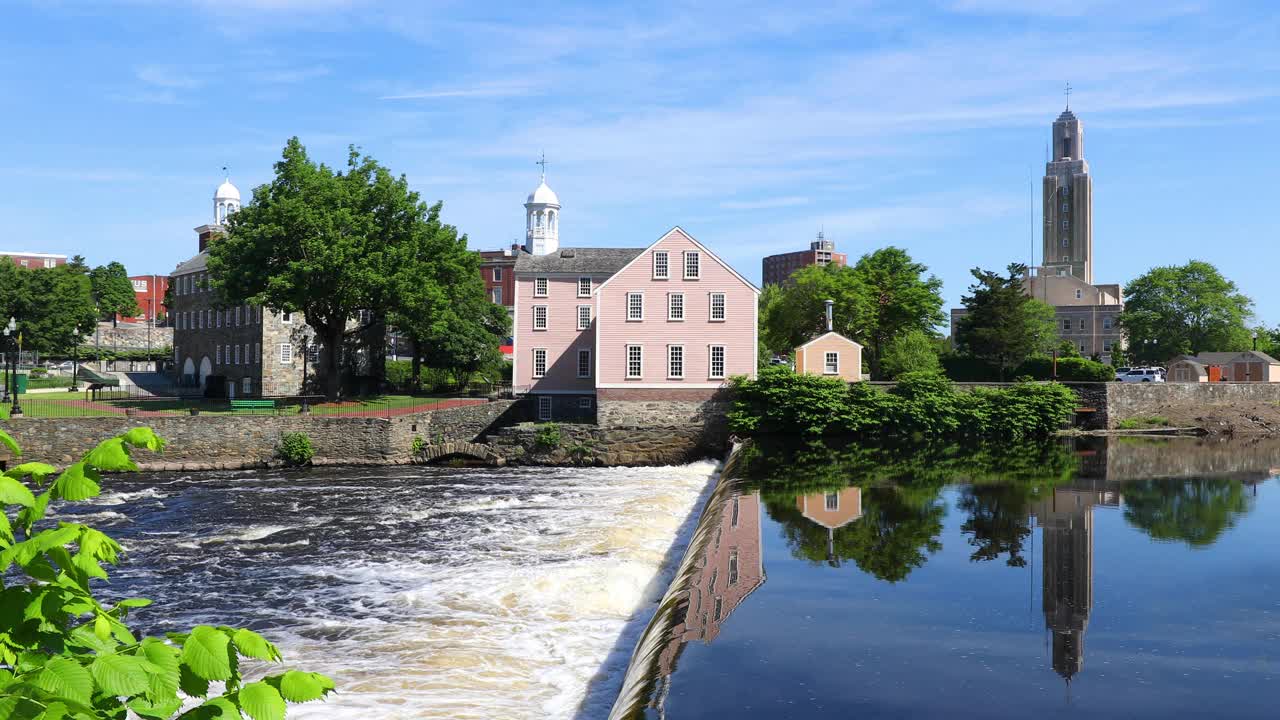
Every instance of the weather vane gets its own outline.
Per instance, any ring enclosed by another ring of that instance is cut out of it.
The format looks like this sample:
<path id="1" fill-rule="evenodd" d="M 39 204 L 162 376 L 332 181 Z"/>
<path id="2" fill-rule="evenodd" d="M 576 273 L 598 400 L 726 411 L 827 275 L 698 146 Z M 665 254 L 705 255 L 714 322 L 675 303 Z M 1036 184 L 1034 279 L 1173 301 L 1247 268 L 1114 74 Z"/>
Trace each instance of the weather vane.
<path id="1" fill-rule="evenodd" d="M 541 155 L 540 160 L 535 163 L 541 165 L 541 171 L 542 179 L 545 180 L 545 171 L 547 163 L 545 159 L 545 152 L 542 152 Z"/>
<path id="2" fill-rule="evenodd" d="M 1069 100 L 1072 89 L 1070 83 L 1068 82 L 1065 87 L 1064 91 L 1066 98 L 1066 109 L 1070 110 L 1069 109 Z"/>

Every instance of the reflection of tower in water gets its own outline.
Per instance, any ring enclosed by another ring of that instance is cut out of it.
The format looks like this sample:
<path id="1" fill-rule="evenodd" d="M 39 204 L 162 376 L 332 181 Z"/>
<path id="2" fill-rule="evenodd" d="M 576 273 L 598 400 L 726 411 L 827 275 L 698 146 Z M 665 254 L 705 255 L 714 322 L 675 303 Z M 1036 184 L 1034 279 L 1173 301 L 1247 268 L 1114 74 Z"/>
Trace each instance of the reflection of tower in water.
<path id="1" fill-rule="evenodd" d="M 1046 628 L 1052 635 L 1052 668 L 1068 682 L 1083 668 L 1085 635 L 1093 602 L 1092 586 L 1093 572 L 1093 506 L 1098 505 L 1114 506 L 1119 503 L 1114 493 L 1092 489 L 1059 488 L 1053 491 L 1051 495 L 1033 506 L 1033 513 L 1042 529 L 1042 599 Z"/>

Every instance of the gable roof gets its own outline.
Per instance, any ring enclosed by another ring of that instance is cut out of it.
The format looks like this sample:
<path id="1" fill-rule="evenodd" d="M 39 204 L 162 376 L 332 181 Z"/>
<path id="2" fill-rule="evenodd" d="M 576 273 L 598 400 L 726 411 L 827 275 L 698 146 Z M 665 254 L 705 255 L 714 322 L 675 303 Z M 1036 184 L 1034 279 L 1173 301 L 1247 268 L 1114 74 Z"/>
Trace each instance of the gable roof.
<path id="1" fill-rule="evenodd" d="M 562 247 L 556 252 L 543 255 L 533 255 L 521 249 L 515 260 L 515 273 L 558 273 L 615 274 L 642 253 L 644 249 L 634 248 L 586 248 Z"/>
<path id="2" fill-rule="evenodd" d="M 200 253 L 185 261 L 177 265 L 170 275 L 181 275 L 200 270 L 204 270 L 207 266 L 209 255 L 207 251 Z"/>
<path id="3" fill-rule="evenodd" d="M 715 253 L 677 225 L 663 234 L 655 241 L 641 251 L 622 267 L 617 270 L 609 279 L 599 285 L 593 293 L 598 292 L 614 278 L 623 271 L 627 269 L 649 251 L 675 233 L 679 233 L 720 265 L 729 271 L 732 275 L 759 296 L 760 289 L 746 279 L 731 266 L 718 257 Z"/>
<path id="4" fill-rule="evenodd" d="M 1269 364 L 1280 364 L 1280 362 L 1268 355 L 1259 351 L 1248 351 L 1220 352 L 1203 352 L 1193 356 L 1182 356 L 1186 359 L 1203 364 L 1221 364 L 1241 360 L 1255 362 L 1263 362 Z"/>
<path id="5" fill-rule="evenodd" d="M 861 349 L 864 347 L 859 343 L 833 331 L 831 331 L 818 336 L 803 344 L 797 347 L 796 350 L 803 349 L 821 340 L 831 336 L 834 336 L 844 341 Z"/>

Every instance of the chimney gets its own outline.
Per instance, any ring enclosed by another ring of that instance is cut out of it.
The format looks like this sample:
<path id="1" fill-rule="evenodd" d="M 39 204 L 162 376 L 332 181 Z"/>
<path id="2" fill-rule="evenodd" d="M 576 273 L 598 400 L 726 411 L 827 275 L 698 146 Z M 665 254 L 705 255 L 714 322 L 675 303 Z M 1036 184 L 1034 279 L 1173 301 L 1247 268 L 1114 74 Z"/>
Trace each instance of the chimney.
<path id="1" fill-rule="evenodd" d="M 825 309 L 826 331 L 831 333 L 833 330 L 833 312 L 834 300 L 828 299 L 824 301 Z"/>

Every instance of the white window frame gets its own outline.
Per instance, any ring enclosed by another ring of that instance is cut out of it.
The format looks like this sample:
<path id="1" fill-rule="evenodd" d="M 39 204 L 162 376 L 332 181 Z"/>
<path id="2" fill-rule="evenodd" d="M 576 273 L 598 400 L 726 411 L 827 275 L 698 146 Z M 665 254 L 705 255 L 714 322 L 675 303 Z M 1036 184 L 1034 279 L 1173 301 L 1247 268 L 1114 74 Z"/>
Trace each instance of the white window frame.
<path id="1" fill-rule="evenodd" d="M 491 289 L 491 294 L 492 302 L 497 305 L 503 304 L 502 295 L 502 287 L 495 287 Z"/>
<path id="2" fill-rule="evenodd" d="M 708 314 L 708 322 L 725 322 L 727 318 L 727 294 L 722 292 L 714 292 L 709 293 Z M 720 305 L 721 317 L 715 317 L 716 301 L 719 297 Z"/>
<path id="3" fill-rule="evenodd" d="M 548 357 L 546 348 L 532 348 L 532 355 L 531 373 L 533 378 L 542 378 L 546 376 L 546 372 L 548 368 Z M 541 362 L 542 368 L 539 373 L 539 358 L 541 358 Z"/>
<path id="4" fill-rule="evenodd" d="M 241 348 L 239 344 L 233 345 L 234 349 L 233 355 L 234 357 L 234 362 L 231 364 L 240 365 L 241 363 L 241 359 L 240 354 Z"/>
<path id="5" fill-rule="evenodd" d="M 1113 328 L 1113 322 L 1112 318 L 1108 317 L 1103 317 L 1103 328 L 1108 330 Z"/>
<path id="6" fill-rule="evenodd" d="M 644 320 L 644 293 L 640 292 L 628 292 L 626 295 L 626 320 L 629 322 L 639 322 Z M 638 307 L 639 311 L 638 316 L 633 316 L 632 309 L 632 301 L 633 297 L 639 299 Z"/>
<path id="7" fill-rule="evenodd" d="M 1083 293 L 1082 289 L 1077 288 L 1075 291 L 1075 299 L 1079 300 L 1083 298 Z"/>
<path id="8" fill-rule="evenodd" d="M 533 297 L 548 297 L 549 293 L 549 281 L 547 277 L 535 277 L 534 282 L 534 288 Z"/>
<path id="9" fill-rule="evenodd" d="M 538 419 L 541 421 L 550 421 L 553 416 L 553 397 L 549 395 L 538 395 Z"/>
<path id="10" fill-rule="evenodd" d="M 289 325 L 293 323 L 293 312 L 281 312 L 280 315 L 282 324 Z"/>
<path id="11" fill-rule="evenodd" d="M 670 279 L 670 263 L 669 252 L 664 250 L 653 251 L 653 274 L 652 276 L 654 280 L 666 280 Z M 660 268 L 659 259 L 661 256 L 661 273 L 659 272 Z"/>
<path id="12" fill-rule="evenodd" d="M 668 321 L 684 321 L 685 315 L 684 293 L 668 293 Z"/>
<path id="13" fill-rule="evenodd" d="M 255 364 L 261 364 L 261 343 L 254 343 L 254 352 Z"/>
<path id="14" fill-rule="evenodd" d="M 838 375 L 840 372 L 840 360 L 838 351 L 825 351 L 823 359 L 823 375 Z"/>
<path id="15" fill-rule="evenodd" d="M 1062 320 L 1062 330 L 1065 332 L 1069 332 L 1071 329 L 1071 323 L 1070 318 Z"/>
<path id="16" fill-rule="evenodd" d="M 624 357 L 625 369 L 625 377 L 628 379 L 639 379 L 643 378 L 643 346 L 638 344 L 627 344 Z M 631 365 L 633 348 L 636 352 L 636 356 L 637 372 L 633 374 Z"/>
<path id="17" fill-rule="evenodd" d="M 215 366 L 222 366 L 222 346 L 219 344 L 215 344 Z"/>
<path id="18" fill-rule="evenodd" d="M 237 306 L 235 309 L 235 315 L 234 313 L 235 321 L 235 326 L 240 328 L 241 324 L 241 306 Z"/>
<path id="19" fill-rule="evenodd" d="M 709 379 L 724 379 L 726 375 L 727 365 L 727 349 L 725 345 L 710 345 L 708 348 L 708 375 Z M 716 367 L 715 356 L 716 350 L 720 350 L 720 372 L 716 374 Z"/>
<path id="20" fill-rule="evenodd" d="M 251 378 L 246 376 L 247 377 L 242 378 L 241 386 L 243 395 L 247 396 L 251 395 L 252 389 L 252 382 Z"/>
<path id="21" fill-rule="evenodd" d="M 578 348 L 577 353 L 577 378 L 590 378 L 592 374 L 591 371 L 591 349 L 587 348 Z M 585 374 L 583 368 L 583 363 L 584 353 L 586 359 Z"/>
<path id="22" fill-rule="evenodd" d="M 700 259 L 700 251 L 694 250 L 685 250 L 682 255 L 683 280 L 699 280 L 701 276 L 700 270 L 701 266 Z M 690 275 L 690 260 L 692 259 L 695 272 Z"/>
<path id="23" fill-rule="evenodd" d="M 216 319 L 216 328 L 220 329 L 222 326 L 222 312 L 215 309 Z"/>
<path id="24" fill-rule="evenodd" d="M 577 329 L 581 331 L 590 329 L 591 321 L 591 305 L 577 305 Z"/>
<path id="25" fill-rule="evenodd" d="M 592 279 L 588 276 L 580 276 L 577 281 L 577 297 L 582 298 L 590 297 L 592 288 Z M 585 283 L 585 293 L 584 290 L 584 281 Z"/>
<path id="26" fill-rule="evenodd" d="M 532 329 L 535 331 L 547 331 L 549 324 L 549 306 L 545 305 L 534 305 L 532 309 Z M 541 325 L 538 324 L 541 319 Z"/>
<path id="27" fill-rule="evenodd" d="M 282 365 L 293 365 L 293 351 L 291 343 L 280 343 L 278 350 L 279 363 Z"/>
<path id="28" fill-rule="evenodd" d="M 502 269 L 499 265 L 492 268 L 492 277 L 493 281 L 498 282 L 502 281 Z"/>
<path id="29" fill-rule="evenodd" d="M 683 344 L 671 344 L 667 346 L 667 379 L 684 379 L 685 375 L 685 356 Z M 676 357 L 677 353 L 679 366 L 678 373 L 674 372 L 673 366 L 676 362 Z"/>
<path id="30" fill-rule="evenodd" d="M 588 410 L 592 408 L 592 397 L 580 397 L 578 403 L 578 409 L 586 409 Z"/>

